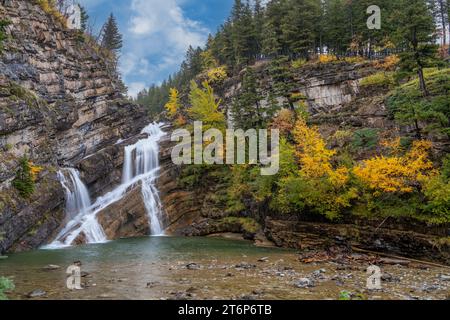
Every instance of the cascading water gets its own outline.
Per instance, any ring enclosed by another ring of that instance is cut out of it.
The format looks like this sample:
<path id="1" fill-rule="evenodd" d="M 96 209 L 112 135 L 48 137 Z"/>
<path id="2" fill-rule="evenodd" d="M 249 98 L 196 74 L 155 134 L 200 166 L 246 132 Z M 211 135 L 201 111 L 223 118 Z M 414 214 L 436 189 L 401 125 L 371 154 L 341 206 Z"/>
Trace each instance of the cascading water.
<path id="1" fill-rule="evenodd" d="M 161 125 L 151 125 L 143 129 L 143 133 L 148 134 L 148 138 L 139 141 L 135 144 L 125 148 L 125 156 L 123 172 L 123 184 L 127 185 L 131 183 L 134 184 L 134 180 L 138 179 L 141 183 L 142 193 L 145 206 L 149 217 L 151 232 L 152 235 L 163 235 L 163 230 L 161 220 L 161 202 L 155 184 L 158 177 L 159 165 L 159 140 L 163 137 L 164 133 L 161 129 Z"/>
<path id="2" fill-rule="evenodd" d="M 58 172 L 58 177 L 62 185 L 66 192 L 66 218 L 68 222 L 63 230 L 58 235 L 53 243 L 47 247 L 52 248 L 56 248 L 70 246 L 82 232 L 87 243 L 100 243 L 106 241 L 106 236 L 102 228 L 93 214 L 91 200 L 87 188 L 81 180 L 77 170 L 71 168 L 64 171 Z"/>
<path id="3" fill-rule="evenodd" d="M 97 214 L 106 208 L 122 199 L 133 186 L 140 183 L 144 202 L 149 218 L 152 235 L 163 235 L 163 230 L 161 219 L 161 202 L 155 185 L 159 169 L 159 141 L 164 135 L 161 124 L 151 124 L 142 130 L 142 134 L 148 134 L 147 138 L 140 140 L 135 144 L 125 147 L 125 153 L 122 182 L 116 189 L 98 198 L 95 203 L 91 204 L 86 186 L 82 182 L 77 171 L 73 169 L 66 169 L 70 179 L 70 184 L 64 173 L 60 172 L 58 176 L 65 191 L 67 200 L 66 213 L 70 220 L 51 245 L 46 247 L 51 249 L 69 246 L 79 237 L 83 234 L 87 243 L 103 243 L 107 241 L 105 233 L 97 220 Z"/>

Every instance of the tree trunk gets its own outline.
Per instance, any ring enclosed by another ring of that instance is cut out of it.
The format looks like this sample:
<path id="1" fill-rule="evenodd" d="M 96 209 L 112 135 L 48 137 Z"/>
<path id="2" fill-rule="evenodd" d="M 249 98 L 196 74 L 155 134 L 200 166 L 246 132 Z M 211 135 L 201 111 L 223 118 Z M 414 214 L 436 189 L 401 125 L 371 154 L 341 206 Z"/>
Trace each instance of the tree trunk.
<path id="1" fill-rule="evenodd" d="M 422 91 L 424 97 L 428 96 L 429 94 L 426 84 L 425 77 L 424 78 L 423 68 L 420 66 L 419 65 L 418 74 L 420 86 L 420 90 Z"/>
<path id="2" fill-rule="evenodd" d="M 439 7 L 441 18 L 442 27 L 443 37 L 443 46 L 445 47 L 447 43 L 447 33 L 446 22 L 445 11 L 446 9 L 444 4 L 444 0 L 439 0 Z"/>

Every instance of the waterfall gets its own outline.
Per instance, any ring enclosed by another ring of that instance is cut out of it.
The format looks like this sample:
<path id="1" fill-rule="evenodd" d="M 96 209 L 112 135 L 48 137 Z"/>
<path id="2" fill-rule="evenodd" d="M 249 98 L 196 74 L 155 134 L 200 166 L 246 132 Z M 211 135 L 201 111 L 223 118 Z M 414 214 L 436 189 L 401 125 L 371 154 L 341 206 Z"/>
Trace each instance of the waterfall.
<path id="1" fill-rule="evenodd" d="M 69 246 L 80 236 L 84 235 L 87 243 L 103 243 L 107 241 L 105 233 L 97 220 L 97 214 L 106 208 L 122 199 L 132 187 L 140 183 L 145 207 L 149 217 L 151 233 L 153 235 L 163 235 L 163 230 L 161 219 L 161 204 L 157 189 L 155 185 L 158 177 L 159 167 L 159 141 L 164 135 L 161 124 L 151 124 L 142 130 L 142 134 L 147 134 L 147 138 L 142 139 L 133 145 L 127 146 L 125 150 L 122 183 L 112 191 L 100 197 L 92 205 L 86 187 L 82 182 L 77 171 L 73 169 L 67 169 L 70 179 L 70 183 L 64 173 L 60 172 L 58 176 L 66 193 L 66 212 L 68 219 L 71 219 L 48 248 L 57 248 Z"/>
<path id="2" fill-rule="evenodd" d="M 95 217 L 95 215 L 92 211 L 92 205 L 88 190 L 84 183 L 82 182 L 78 171 L 72 168 L 69 168 L 58 172 L 58 178 L 66 193 L 66 218 L 68 222 L 63 230 L 58 235 L 55 241 L 47 248 L 56 248 L 69 246 L 82 234 L 84 235 L 86 243 L 100 243 L 106 241 L 106 236 L 102 228 Z"/>
<path id="3" fill-rule="evenodd" d="M 135 144 L 125 148 L 125 155 L 122 184 L 128 184 L 137 178 L 141 183 L 142 193 L 145 206 L 149 216 L 151 235 L 163 235 L 163 230 L 161 220 L 161 202 L 155 184 L 158 177 L 159 165 L 159 141 L 164 135 L 160 125 L 150 125 L 142 131 L 148 135 L 148 138 L 140 140 Z"/>

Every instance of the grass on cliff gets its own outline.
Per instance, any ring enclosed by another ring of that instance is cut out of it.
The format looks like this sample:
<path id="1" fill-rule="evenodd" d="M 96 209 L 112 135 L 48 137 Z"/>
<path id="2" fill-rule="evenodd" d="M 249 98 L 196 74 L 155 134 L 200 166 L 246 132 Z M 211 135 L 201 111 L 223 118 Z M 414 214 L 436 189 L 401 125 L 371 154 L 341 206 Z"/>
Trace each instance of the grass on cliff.
<path id="1" fill-rule="evenodd" d="M 419 88 L 419 80 L 415 79 L 393 90 L 387 100 L 388 109 L 391 115 L 399 124 L 414 127 L 415 133 L 418 138 L 422 138 L 425 135 L 431 134 L 440 136 L 442 138 L 450 139 L 450 68 L 440 70 L 436 69 L 430 69 L 426 70 L 425 74 L 427 86 L 430 93 L 428 97 L 423 96 Z"/>
<path id="2" fill-rule="evenodd" d="M 11 22 L 7 20 L 0 20 L 0 54 L 1 54 L 4 48 L 3 45 L 4 41 L 7 39 L 6 28 Z"/>
<path id="3" fill-rule="evenodd" d="M 59 11 L 56 6 L 56 0 L 35 0 L 36 4 L 38 4 L 44 12 L 50 15 L 56 19 L 63 27 L 67 27 L 67 20 Z"/>

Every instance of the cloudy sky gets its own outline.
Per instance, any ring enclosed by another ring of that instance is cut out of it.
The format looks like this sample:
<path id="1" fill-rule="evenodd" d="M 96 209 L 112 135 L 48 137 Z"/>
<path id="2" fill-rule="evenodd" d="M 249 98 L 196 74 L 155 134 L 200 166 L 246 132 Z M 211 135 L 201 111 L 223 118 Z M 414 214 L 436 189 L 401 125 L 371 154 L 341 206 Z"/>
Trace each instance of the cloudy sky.
<path id="1" fill-rule="evenodd" d="M 124 45 L 120 65 L 124 80 L 128 86 L 130 95 L 135 95 L 144 88 L 159 83 L 177 70 L 184 57 L 188 45 L 197 46 L 203 46 L 209 33 L 214 33 L 219 25 L 223 23 L 228 16 L 232 6 L 233 0 L 79 0 L 87 9 L 91 18 L 91 22 L 97 31 L 111 12 L 117 17 L 120 29 L 124 37 Z"/>

